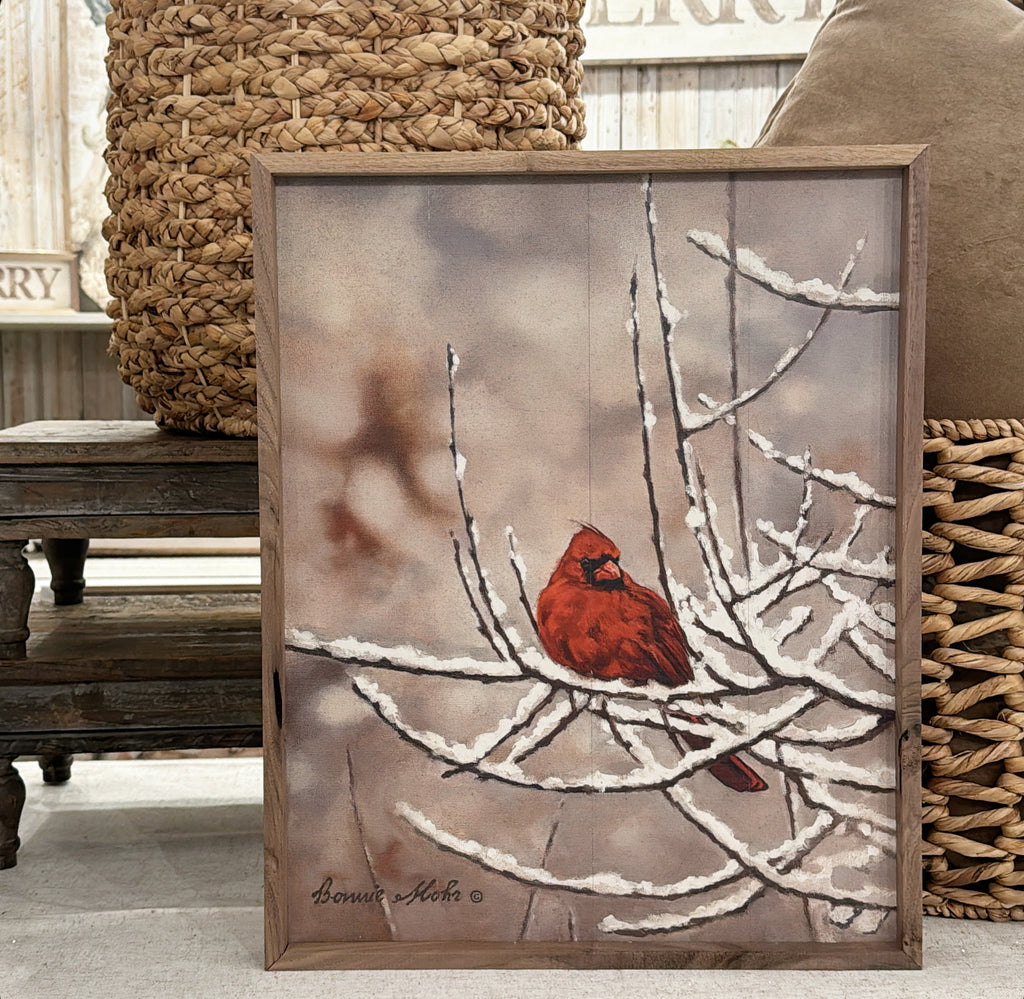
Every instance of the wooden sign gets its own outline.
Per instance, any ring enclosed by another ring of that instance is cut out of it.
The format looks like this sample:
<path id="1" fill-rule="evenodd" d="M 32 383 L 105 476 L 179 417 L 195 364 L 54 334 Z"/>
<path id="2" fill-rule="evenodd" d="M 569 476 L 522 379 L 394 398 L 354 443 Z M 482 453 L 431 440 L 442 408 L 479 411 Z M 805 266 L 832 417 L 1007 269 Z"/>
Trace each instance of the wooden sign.
<path id="1" fill-rule="evenodd" d="M 43 252 L 0 252 L 0 312 L 42 312 L 77 309 L 78 298 L 74 256 L 70 254 Z"/>
<path id="2" fill-rule="evenodd" d="M 269 967 L 910 967 L 920 963 L 919 562 L 924 152 L 901 148 L 616 153 L 268 155 L 254 159 L 265 691 L 267 963 Z"/>
<path id="3" fill-rule="evenodd" d="M 798 59 L 804 55 L 835 0 L 599 0 L 587 4 L 583 24 L 586 37 L 585 64 L 613 63 L 738 61 L 752 59 Z"/>

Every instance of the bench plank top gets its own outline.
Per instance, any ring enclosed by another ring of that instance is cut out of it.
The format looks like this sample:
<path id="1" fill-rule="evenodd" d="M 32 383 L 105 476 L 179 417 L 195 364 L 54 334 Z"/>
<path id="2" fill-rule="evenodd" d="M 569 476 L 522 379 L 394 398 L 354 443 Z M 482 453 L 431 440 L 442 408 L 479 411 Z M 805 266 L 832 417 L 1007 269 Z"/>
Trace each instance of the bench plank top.
<path id="1" fill-rule="evenodd" d="M 30 464 L 56 462 L 64 464 L 161 463 L 230 462 L 256 465 L 257 460 L 257 443 L 256 439 L 236 438 L 213 435 L 203 436 L 160 428 L 151 421 L 120 420 L 112 421 L 92 421 L 55 420 L 31 422 L 0 430 L 0 464 Z"/>

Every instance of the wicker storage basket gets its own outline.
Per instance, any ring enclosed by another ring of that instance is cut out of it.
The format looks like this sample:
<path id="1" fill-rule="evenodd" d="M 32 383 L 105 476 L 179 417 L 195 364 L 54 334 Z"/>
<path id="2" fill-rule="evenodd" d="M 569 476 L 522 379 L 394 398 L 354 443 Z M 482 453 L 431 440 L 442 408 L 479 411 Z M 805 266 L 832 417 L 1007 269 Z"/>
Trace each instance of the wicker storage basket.
<path id="1" fill-rule="evenodd" d="M 110 97 L 108 112 L 109 217 L 105 231 L 110 247 L 107 275 L 114 326 L 111 347 L 124 380 L 134 388 L 141 406 L 167 427 L 252 437 L 256 434 L 250 202 L 247 158 L 253 150 L 448 150 L 572 148 L 582 137 L 580 0 L 386 0 L 375 4 L 330 0 L 183 3 L 179 0 L 115 0 L 108 20 Z"/>
<path id="2" fill-rule="evenodd" d="M 924 439 L 923 667 L 924 903 L 926 914 L 998 920 L 1024 920 L 1024 823 L 1020 803 L 1024 795 L 1024 534 L 1024 422 L 986 421 L 926 421 Z"/>

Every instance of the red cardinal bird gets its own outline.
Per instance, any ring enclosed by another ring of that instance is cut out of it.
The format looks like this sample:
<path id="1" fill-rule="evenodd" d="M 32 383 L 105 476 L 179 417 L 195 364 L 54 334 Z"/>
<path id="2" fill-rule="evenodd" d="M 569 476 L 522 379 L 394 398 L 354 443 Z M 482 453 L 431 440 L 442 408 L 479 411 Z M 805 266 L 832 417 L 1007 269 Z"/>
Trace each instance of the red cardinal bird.
<path id="1" fill-rule="evenodd" d="M 619 566 L 620 550 L 609 538 L 591 526 L 583 526 L 573 537 L 538 599 L 536 613 L 539 636 L 547 654 L 555 661 L 582 675 L 608 680 L 623 679 L 640 684 L 652 681 L 669 686 L 684 685 L 693 679 L 689 649 L 679 623 L 664 598 L 636 582 Z M 711 764 L 708 769 L 720 782 L 737 791 L 758 791 L 767 788 L 767 782 L 732 754 Z M 691 733 L 679 733 L 692 749 L 710 746 L 710 739 Z"/>

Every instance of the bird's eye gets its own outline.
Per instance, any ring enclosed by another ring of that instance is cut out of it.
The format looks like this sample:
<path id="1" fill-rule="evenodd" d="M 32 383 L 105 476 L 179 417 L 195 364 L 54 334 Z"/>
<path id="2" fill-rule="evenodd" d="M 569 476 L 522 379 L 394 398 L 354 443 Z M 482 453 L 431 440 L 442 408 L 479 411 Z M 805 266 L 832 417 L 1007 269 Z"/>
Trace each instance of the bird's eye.
<path id="1" fill-rule="evenodd" d="M 580 559 L 580 564 L 585 573 L 589 573 L 594 565 L 594 560 L 587 557 L 585 557 Z"/>

